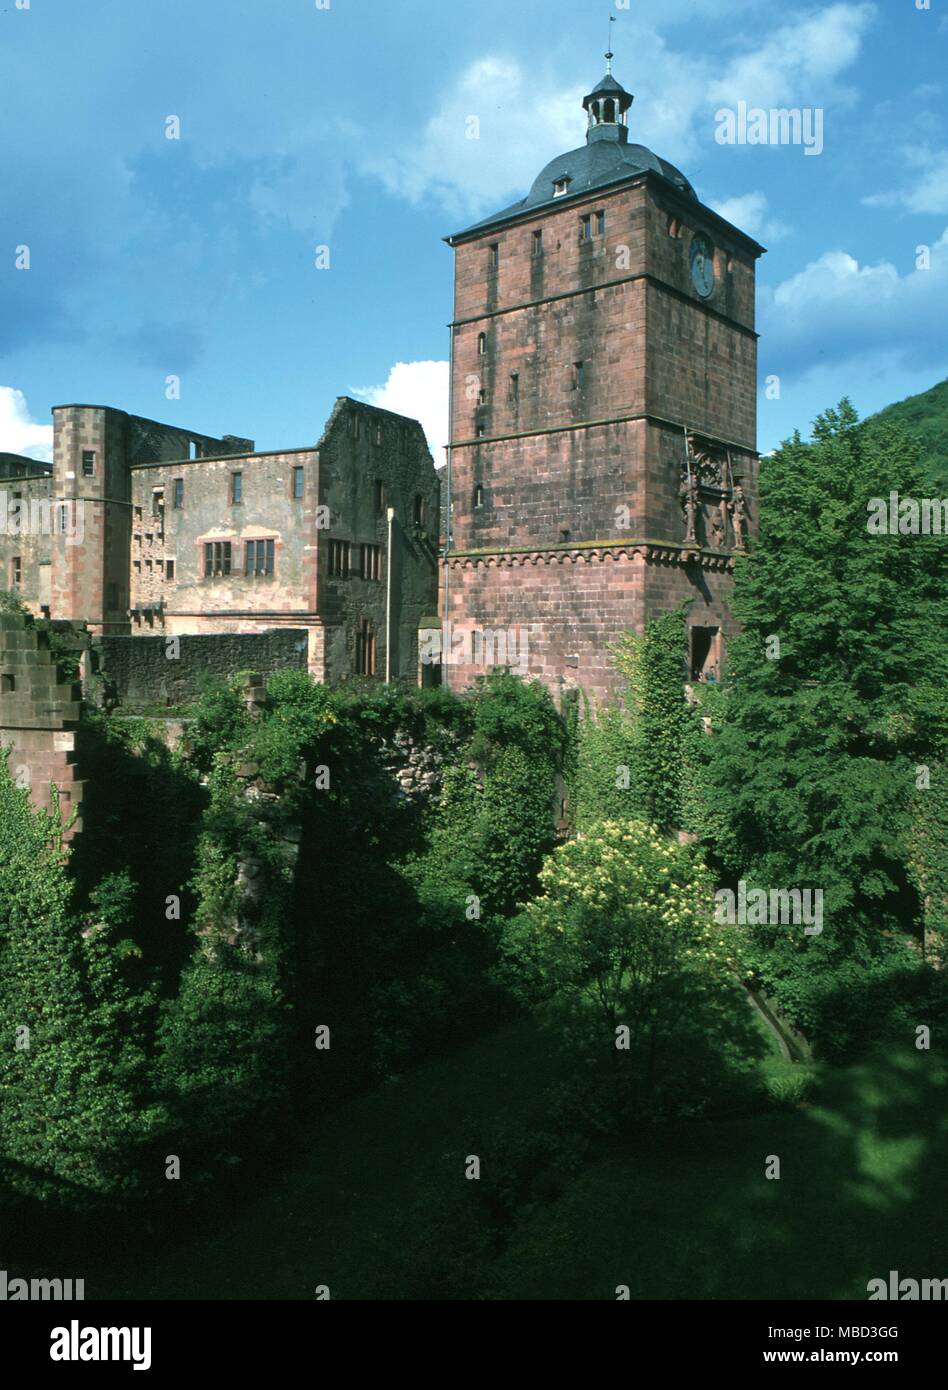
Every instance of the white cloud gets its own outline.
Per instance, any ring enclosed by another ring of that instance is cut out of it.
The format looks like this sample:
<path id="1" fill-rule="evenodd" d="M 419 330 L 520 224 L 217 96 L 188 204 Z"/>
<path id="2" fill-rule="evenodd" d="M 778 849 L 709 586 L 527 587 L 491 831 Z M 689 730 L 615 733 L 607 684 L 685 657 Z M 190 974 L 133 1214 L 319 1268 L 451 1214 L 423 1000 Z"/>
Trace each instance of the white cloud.
<path id="1" fill-rule="evenodd" d="M 554 156 L 583 144 L 586 129 L 580 101 L 594 79 L 586 59 L 570 63 L 577 77 L 522 63 L 508 54 L 488 53 L 466 66 L 440 97 L 433 117 L 414 135 L 391 125 L 366 144 L 378 152 L 362 160 L 361 172 L 380 178 L 392 194 L 416 203 L 427 197 L 437 201 L 451 218 L 471 220 L 525 195 L 542 166 Z M 822 107 L 851 100 L 852 92 L 838 84 L 839 76 L 858 59 L 864 37 L 877 12 L 871 3 L 836 3 L 776 28 L 761 46 L 737 54 L 723 69 L 719 58 L 670 49 L 660 34 L 646 24 L 627 21 L 626 48 L 649 57 L 628 80 L 637 98 L 629 116 L 631 138 L 681 166 L 698 157 L 714 138 L 716 108 L 743 100 L 754 106 L 815 104 Z"/>
<path id="2" fill-rule="evenodd" d="M 395 363 L 385 384 L 352 390 L 354 395 L 372 405 L 419 420 L 424 430 L 436 464 L 439 468 L 445 460 L 444 452 L 449 436 L 449 365 L 447 361 L 417 361 L 408 363 Z"/>
<path id="3" fill-rule="evenodd" d="M 709 206 L 721 216 L 751 236 L 772 243 L 787 235 L 789 228 L 778 219 L 768 215 L 768 199 L 762 191 L 757 191 L 719 201 L 709 200 Z"/>
<path id="4" fill-rule="evenodd" d="M 900 190 L 870 195 L 862 200 L 865 205 L 875 207 L 902 207 L 915 214 L 931 214 L 938 215 L 948 213 L 948 149 L 936 152 L 926 148 L 915 148 L 905 152 L 907 160 L 916 166 L 919 172 L 910 185 Z"/>
<path id="5" fill-rule="evenodd" d="M 885 351 L 894 363 L 940 372 L 947 356 L 943 338 L 943 307 L 948 291 L 948 227 L 931 249 L 931 263 L 928 269 L 917 268 L 913 260 L 903 274 L 890 260 L 865 265 L 843 250 L 828 251 L 774 289 L 761 289 L 762 371 L 789 375 L 810 370 L 821 363 L 857 361 L 866 355 Z"/>
<path id="6" fill-rule="evenodd" d="M 863 37 L 876 16 L 876 5 L 868 3 L 836 3 L 779 27 L 763 45 L 741 55 L 730 63 L 723 76 L 710 84 L 709 95 L 716 104 L 733 105 L 742 99 L 752 106 L 770 107 L 814 101 L 820 105 L 847 99 L 849 94 L 837 88 L 836 80 L 859 56 Z"/>
<path id="7" fill-rule="evenodd" d="M 396 134 L 395 153 L 382 159 L 366 160 L 364 171 L 380 176 L 390 191 L 414 202 L 433 195 L 453 217 L 474 217 L 486 203 L 524 195 L 546 157 L 576 146 L 582 138 L 580 103 L 585 92 L 579 88 L 564 88 L 504 55 L 488 55 L 473 62 L 461 73 L 454 87 L 443 95 L 439 108 L 418 136 L 404 140 Z"/>
<path id="8" fill-rule="evenodd" d="M 45 462 L 51 462 L 53 455 L 53 425 L 42 425 L 33 420 L 22 392 L 12 387 L 0 386 L 0 452 L 18 454 Z"/>

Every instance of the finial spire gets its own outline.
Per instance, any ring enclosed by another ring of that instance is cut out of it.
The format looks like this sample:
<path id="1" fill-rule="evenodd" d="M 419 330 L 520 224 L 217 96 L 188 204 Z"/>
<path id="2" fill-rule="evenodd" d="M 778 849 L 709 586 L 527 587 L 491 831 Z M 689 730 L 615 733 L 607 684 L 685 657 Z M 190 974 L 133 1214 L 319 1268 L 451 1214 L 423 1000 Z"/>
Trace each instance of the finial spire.
<path id="1" fill-rule="evenodd" d="M 612 25 L 617 21 L 614 15 L 609 17 L 609 37 L 608 48 L 605 56 L 607 64 L 607 75 L 612 75 L 612 63 L 614 56 L 612 49 Z"/>

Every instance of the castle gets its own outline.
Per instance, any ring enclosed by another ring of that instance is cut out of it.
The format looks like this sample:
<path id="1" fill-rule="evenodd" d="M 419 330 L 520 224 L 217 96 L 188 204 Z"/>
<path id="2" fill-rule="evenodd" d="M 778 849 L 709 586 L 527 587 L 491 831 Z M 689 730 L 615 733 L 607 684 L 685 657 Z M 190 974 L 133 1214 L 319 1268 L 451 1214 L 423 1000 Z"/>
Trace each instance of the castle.
<path id="1" fill-rule="evenodd" d="M 316 446 L 273 452 L 255 452 L 253 441 L 229 436 L 213 438 L 102 406 L 68 405 L 53 409 L 54 457 L 53 467 L 8 455 L 0 457 L 0 574 L 36 614 L 86 624 L 92 633 L 107 635 L 257 633 L 284 628 L 306 632 L 308 670 L 316 679 L 335 682 L 350 676 L 381 676 L 414 684 L 419 680 L 418 629 L 437 604 L 439 482 L 423 432 L 418 422 L 342 397 Z"/>
<path id="2" fill-rule="evenodd" d="M 463 687 L 489 664 L 505 664 L 543 681 L 558 700 L 579 686 L 599 700 L 615 689 L 608 648 L 621 632 L 690 599 L 687 660 L 693 680 L 718 672 L 732 619 L 729 603 L 733 562 L 755 528 L 757 499 L 755 269 L 763 247 L 704 205 L 680 170 L 628 138 L 632 97 L 612 75 L 609 53 L 606 76 L 584 99 L 586 143 L 550 161 L 521 201 L 446 239 L 455 251 L 455 303 L 451 350 L 450 443 L 442 490 L 418 422 L 341 397 L 317 445 L 269 454 L 234 436 L 212 438 L 101 406 L 71 405 L 54 408 L 54 465 L 0 455 L 0 586 L 16 590 L 36 613 L 79 622 L 104 635 L 239 633 L 305 629 L 308 670 L 320 681 L 360 676 Z"/>
<path id="3" fill-rule="evenodd" d="M 689 600 L 689 675 L 698 680 L 720 671 L 724 637 L 735 627 L 729 605 L 733 560 L 755 528 L 757 498 L 755 268 L 764 248 L 702 203 L 681 171 L 629 138 L 628 113 L 634 99 L 612 75 L 612 54 L 607 54 L 607 75 L 584 99 L 586 144 L 548 162 L 522 200 L 447 239 L 455 251 L 455 310 L 452 331 L 451 432 L 446 488 L 450 499 L 443 581 L 444 650 L 458 655 L 444 664 L 445 683 L 460 689 L 476 674 L 476 643 L 455 642 L 456 632 L 505 633 L 525 675 L 539 677 L 558 698 L 579 687 L 601 700 L 615 688 L 607 647 L 622 632 Z"/>

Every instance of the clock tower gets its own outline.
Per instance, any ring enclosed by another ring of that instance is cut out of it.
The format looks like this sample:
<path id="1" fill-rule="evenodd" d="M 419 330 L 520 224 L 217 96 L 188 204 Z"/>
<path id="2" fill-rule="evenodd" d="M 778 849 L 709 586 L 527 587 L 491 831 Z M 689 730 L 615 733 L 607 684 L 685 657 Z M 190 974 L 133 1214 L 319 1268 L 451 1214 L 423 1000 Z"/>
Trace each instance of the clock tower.
<path id="1" fill-rule="evenodd" d="M 614 78 L 609 54 L 607 74 L 583 101 L 587 124 L 585 143 L 549 162 L 520 202 L 447 239 L 455 251 L 455 309 L 452 327 L 451 434 L 445 483 L 450 499 L 444 579 L 444 681 L 456 690 L 497 662 L 544 681 L 556 697 L 577 686 L 601 700 L 616 686 L 607 648 L 623 632 L 690 599 L 688 664 L 696 680 L 720 670 L 724 636 L 735 628 L 729 605 L 734 561 L 755 529 L 757 499 L 755 268 L 762 246 L 700 202 L 691 184 L 677 168 L 629 138 L 628 117 L 634 98 Z"/>

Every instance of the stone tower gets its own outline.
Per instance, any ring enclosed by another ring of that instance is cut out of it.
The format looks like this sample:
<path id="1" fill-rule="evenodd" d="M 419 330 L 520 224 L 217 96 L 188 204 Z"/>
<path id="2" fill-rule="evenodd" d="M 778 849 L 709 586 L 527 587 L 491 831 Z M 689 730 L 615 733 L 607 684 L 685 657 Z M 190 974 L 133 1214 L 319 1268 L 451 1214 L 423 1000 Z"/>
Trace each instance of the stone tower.
<path id="1" fill-rule="evenodd" d="M 586 143 L 548 163 L 522 201 L 447 239 L 456 254 L 451 390 L 450 505 L 444 579 L 445 683 L 459 689 L 493 660 L 542 679 L 556 696 L 579 685 L 600 699 L 614 687 L 607 648 L 619 633 L 690 598 L 688 660 L 697 679 L 720 666 L 723 635 L 734 627 L 729 608 L 733 558 L 755 525 L 757 491 L 755 265 L 764 248 L 704 205 L 680 170 L 629 138 L 628 113 L 634 99 L 617 81 L 610 70 L 583 102 L 587 118 Z"/>

